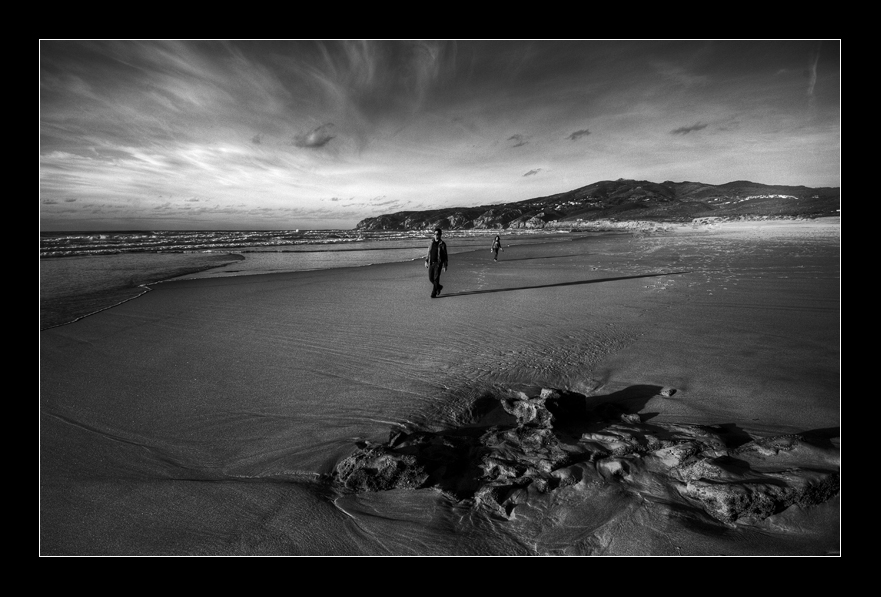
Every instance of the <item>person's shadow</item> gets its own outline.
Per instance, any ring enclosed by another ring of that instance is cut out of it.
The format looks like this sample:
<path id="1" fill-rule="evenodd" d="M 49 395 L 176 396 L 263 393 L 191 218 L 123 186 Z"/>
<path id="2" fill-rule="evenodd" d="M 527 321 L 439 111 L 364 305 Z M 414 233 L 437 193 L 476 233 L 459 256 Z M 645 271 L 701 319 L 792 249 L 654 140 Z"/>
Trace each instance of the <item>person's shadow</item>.
<path id="1" fill-rule="evenodd" d="M 471 295 L 504 292 L 520 290 L 538 289 L 580 285 L 609 282 L 632 279 L 658 277 L 690 273 L 690 271 L 679 271 L 654 274 L 649 274 L 585 280 L 541 285 L 525 286 L 506 288 L 464 291 L 443 294 L 436 298 L 448 298 Z"/>

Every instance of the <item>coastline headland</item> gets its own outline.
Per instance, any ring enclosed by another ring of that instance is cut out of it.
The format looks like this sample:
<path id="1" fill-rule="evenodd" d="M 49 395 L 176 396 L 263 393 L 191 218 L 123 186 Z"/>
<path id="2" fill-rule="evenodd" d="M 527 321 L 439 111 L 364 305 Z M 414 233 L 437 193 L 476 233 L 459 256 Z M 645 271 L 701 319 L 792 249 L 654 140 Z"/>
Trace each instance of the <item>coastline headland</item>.
<path id="1" fill-rule="evenodd" d="M 706 218 L 740 219 L 745 218 L 814 218 L 840 215 L 840 188 L 771 185 L 742 181 L 716 185 L 694 182 L 654 182 L 619 179 L 614 181 L 602 181 L 563 193 L 508 203 L 467 207 L 455 207 L 418 211 L 405 211 L 366 218 L 357 224 L 356 229 L 365 231 L 388 230 L 421 230 L 439 228 L 448 230 L 575 229 L 585 227 L 614 226 L 628 222 L 683 223 Z"/>

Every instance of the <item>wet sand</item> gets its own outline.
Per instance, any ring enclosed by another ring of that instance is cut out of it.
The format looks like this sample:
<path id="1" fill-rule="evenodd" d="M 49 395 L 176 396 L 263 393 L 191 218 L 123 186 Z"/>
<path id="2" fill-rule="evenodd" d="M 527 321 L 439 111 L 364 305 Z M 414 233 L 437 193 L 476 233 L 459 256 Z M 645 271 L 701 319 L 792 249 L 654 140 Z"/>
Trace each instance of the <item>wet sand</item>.
<path id="1" fill-rule="evenodd" d="M 145 295 L 72 324 L 41 332 L 41 555 L 581 555 L 819 555 L 839 553 L 839 491 L 727 519 L 696 493 L 706 478 L 646 465 L 659 455 L 643 446 L 613 456 L 627 459 L 629 475 L 610 459 L 566 463 L 572 483 L 553 491 L 524 490 L 504 504 L 454 495 L 440 487 L 351 493 L 331 481 L 336 466 L 366 442 L 383 444 L 396 429 L 434 433 L 476 423 L 465 414 L 476 399 L 515 388 L 542 388 L 568 392 L 589 406 L 614 402 L 640 426 L 719 431 L 718 457 L 745 464 L 752 473 L 738 477 L 739 488 L 756 486 L 754 475 L 772 469 L 778 480 L 762 487 L 796 486 L 779 471 L 821 469 L 837 480 L 840 415 L 840 218 L 801 222 L 745 222 L 508 247 L 494 263 L 488 249 L 452 255 L 441 298 L 433 299 L 421 261 L 332 270 L 158 283 Z M 772 451 L 754 442 L 784 436 L 804 439 Z"/>

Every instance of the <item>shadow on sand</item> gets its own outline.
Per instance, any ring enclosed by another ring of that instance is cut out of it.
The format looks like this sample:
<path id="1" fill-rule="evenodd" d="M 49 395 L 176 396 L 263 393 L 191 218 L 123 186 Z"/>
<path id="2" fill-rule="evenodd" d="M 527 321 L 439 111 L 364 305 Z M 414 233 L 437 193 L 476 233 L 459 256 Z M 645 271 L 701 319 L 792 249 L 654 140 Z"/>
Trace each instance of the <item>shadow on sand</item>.
<path id="1" fill-rule="evenodd" d="M 436 298 L 448 298 L 471 295 L 533 289 L 538 289 L 569 286 L 608 282 L 632 279 L 658 277 L 690 273 L 690 271 L 678 271 L 655 274 L 651 274 L 595 279 L 540 285 L 480 290 L 466 291 L 444 294 Z"/>
<path id="2" fill-rule="evenodd" d="M 499 263 L 518 261 L 532 260 L 551 259 L 563 258 L 568 257 L 582 257 L 585 255 L 583 253 L 581 254 L 550 255 L 546 256 L 527 257 L 507 258 L 503 257 L 499 259 Z"/>

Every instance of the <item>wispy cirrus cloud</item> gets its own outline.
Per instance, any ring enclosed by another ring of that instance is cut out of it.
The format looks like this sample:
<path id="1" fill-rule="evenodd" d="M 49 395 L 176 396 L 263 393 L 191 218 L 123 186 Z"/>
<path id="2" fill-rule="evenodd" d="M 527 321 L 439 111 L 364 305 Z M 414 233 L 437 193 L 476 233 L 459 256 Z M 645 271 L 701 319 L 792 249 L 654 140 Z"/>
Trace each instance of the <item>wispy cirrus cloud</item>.
<path id="1" fill-rule="evenodd" d="M 698 122 L 690 126 L 680 127 L 671 131 L 670 130 L 670 134 L 679 135 L 685 135 L 691 132 L 698 131 L 704 129 L 709 125 L 702 123 Z"/>
<path id="2" fill-rule="evenodd" d="M 817 68 L 820 54 L 819 47 L 813 55 L 809 68 L 808 74 L 809 82 L 807 92 L 807 97 L 812 98 L 814 94 L 814 90 L 817 79 Z"/>
<path id="3" fill-rule="evenodd" d="M 591 182 L 593 177 L 614 179 L 626 174 L 645 179 L 738 179 L 835 187 L 840 168 L 840 43 L 809 41 L 720 42 L 708 41 L 370 41 L 43 41 L 40 46 L 40 218 L 63 224 L 96 209 L 143 224 L 140 214 L 170 222 L 174 206 L 188 210 L 174 225 L 186 228 L 189 221 L 226 227 L 264 224 L 236 219 L 249 206 L 279 209 L 267 225 L 296 227 L 299 214 L 337 214 L 332 225 L 353 225 L 372 210 L 431 208 L 442 205 L 484 204 L 548 194 Z M 760 127 L 782 132 L 764 143 L 765 160 L 748 158 Z M 674 172 L 666 154 L 666 134 L 681 135 Z M 735 131 L 719 147 L 686 142 Z M 794 158 L 793 145 L 817 148 L 812 158 Z M 796 97 L 811 106 L 810 114 L 797 110 Z M 516 181 L 517 172 L 531 181 Z"/>
<path id="4" fill-rule="evenodd" d="M 346 139 L 362 150 L 379 138 L 394 134 L 412 124 L 441 83 L 455 74 L 456 42 L 414 41 L 382 41 L 298 42 L 297 46 L 303 48 L 303 55 L 293 62 L 286 64 L 300 84 L 294 92 L 301 95 L 305 89 L 313 94 L 309 102 L 320 107 L 326 118 L 333 118 L 346 133 Z"/>
<path id="5" fill-rule="evenodd" d="M 658 75 L 677 85 L 687 88 L 691 88 L 701 86 L 706 86 L 709 82 L 709 77 L 705 75 L 695 73 L 689 65 L 681 64 L 675 64 L 665 61 L 658 61 L 653 65 Z"/>

